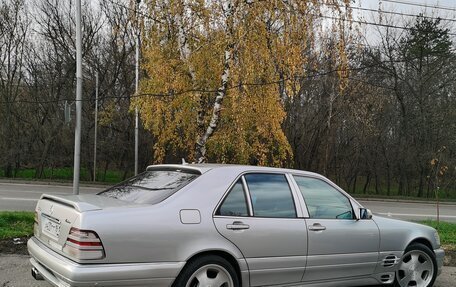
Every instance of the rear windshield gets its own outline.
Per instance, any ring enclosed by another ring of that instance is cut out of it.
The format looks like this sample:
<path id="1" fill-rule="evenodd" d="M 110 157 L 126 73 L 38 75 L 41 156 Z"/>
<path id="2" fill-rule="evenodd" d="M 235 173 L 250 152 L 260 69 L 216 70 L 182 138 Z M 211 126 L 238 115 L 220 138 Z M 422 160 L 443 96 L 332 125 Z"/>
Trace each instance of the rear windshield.
<path id="1" fill-rule="evenodd" d="M 171 170 L 154 170 L 146 171 L 115 186 L 97 194 L 99 195 L 114 198 L 125 201 L 139 203 L 148 203 L 152 204 L 160 202 L 168 197 L 199 176 L 199 172 L 188 170 L 173 169 Z"/>

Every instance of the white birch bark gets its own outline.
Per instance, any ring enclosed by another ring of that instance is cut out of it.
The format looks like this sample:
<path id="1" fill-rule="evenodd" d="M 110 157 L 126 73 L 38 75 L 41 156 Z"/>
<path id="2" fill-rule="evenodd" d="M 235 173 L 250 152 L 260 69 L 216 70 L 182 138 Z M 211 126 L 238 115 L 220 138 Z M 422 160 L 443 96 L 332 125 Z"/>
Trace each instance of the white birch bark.
<path id="1" fill-rule="evenodd" d="M 192 52 L 189 46 L 187 33 L 185 31 L 185 17 L 186 7 L 185 0 L 181 2 L 182 8 L 181 13 L 177 13 L 175 18 L 178 29 L 178 35 L 177 40 L 181 59 L 187 66 L 192 83 L 192 87 L 196 94 L 198 102 L 197 115 L 196 121 L 197 125 L 197 135 L 195 147 L 195 151 L 198 159 L 200 153 L 198 143 L 199 143 L 204 132 L 204 114 L 205 116 L 204 103 L 203 98 L 201 93 L 196 92 L 197 88 L 197 82 L 195 70 L 191 62 L 190 61 L 190 57 Z"/>
<path id="2" fill-rule="evenodd" d="M 217 90 L 211 118 L 208 126 L 205 132 L 198 140 L 196 144 L 197 163 L 204 163 L 206 160 L 206 145 L 207 141 L 217 128 L 220 120 L 220 114 L 222 106 L 222 100 L 226 97 L 228 84 L 230 79 L 231 64 L 234 46 L 233 36 L 234 38 L 234 6 L 231 2 L 227 5 L 226 14 L 226 24 L 227 44 L 224 51 L 223 66 L 223 70 L 221 76 L 221 82 L 219 87 Z"/>
<path id="3" fill-rule="evenodd" d="M 180 55 L 181 60 L 185 62 L 188 68 L 190 76 L 194 84 L 196 77 L 193 65 L 189 62 L 190 54 L 191 56 L 191 51 L 189 47 L 187 33 L 186 35 L 185 28 L 185 22 L 184 16 L 185 18 L 185 12 L 186 8 L 185 1 L 182 1 L 182 10 L 179 14 L 178 12 L 175 17 L 176 23 L 178 27 L 178 37 L 177 37 Z"/>

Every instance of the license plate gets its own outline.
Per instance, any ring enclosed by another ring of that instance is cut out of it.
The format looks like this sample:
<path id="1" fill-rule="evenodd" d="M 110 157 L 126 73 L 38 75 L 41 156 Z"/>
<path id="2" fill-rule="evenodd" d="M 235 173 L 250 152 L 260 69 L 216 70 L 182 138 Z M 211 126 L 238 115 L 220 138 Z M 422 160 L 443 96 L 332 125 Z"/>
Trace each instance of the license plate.
<path id="1" fill-rule="evenodd" d="M 41 220 L 42 226 L 42 230 L 44 233 L 53 237 L 56 239 L 58 239 L 60 234 L 60 223 L 54 221 L 44 216 L 42 216 Z"/>

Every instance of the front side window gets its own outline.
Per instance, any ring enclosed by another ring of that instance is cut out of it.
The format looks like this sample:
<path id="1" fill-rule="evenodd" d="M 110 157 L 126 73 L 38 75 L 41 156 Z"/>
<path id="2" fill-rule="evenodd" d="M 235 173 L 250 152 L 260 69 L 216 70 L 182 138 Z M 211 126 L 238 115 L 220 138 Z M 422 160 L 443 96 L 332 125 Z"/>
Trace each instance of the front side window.
<path id="1" fill-rule="evenodd" d="M 293 176 L 304 198 L 310 217 L 310 218 L 325 219 L 353 219 L 353 210 L 349 199 L 336 189 L 327 183 L 319 179 L 300 176 Z"/>
<path id="2" fill-rule="evenodd" d="M 248 216 L 248 212 L 246 200 L 243 185 L 241 180 L 238 180 L 230 191 L 220 207 L 216 214 L 223 216 Z"/>
<path id="3" fill-rule="evenodd" d="M 284 174 L 247 174 L 245 177 L 247 183 L 251 198 L 254 216 L 261 217 L 290 218 L 296 218 L 296 212 L 291 190 Z"/>
<path id="4" fill-rule="evenodd" d="M 125 201 L 139 203 L 148 203 L 152 204 L 157 203 L 165 199 L 199 176 L 200 174 L 191 170 L 171 169 L 165 169 L 163 170 L 152 170 L 146 171 L 113 187 L 99 193 L 97 195 L 114 198 Z"/>

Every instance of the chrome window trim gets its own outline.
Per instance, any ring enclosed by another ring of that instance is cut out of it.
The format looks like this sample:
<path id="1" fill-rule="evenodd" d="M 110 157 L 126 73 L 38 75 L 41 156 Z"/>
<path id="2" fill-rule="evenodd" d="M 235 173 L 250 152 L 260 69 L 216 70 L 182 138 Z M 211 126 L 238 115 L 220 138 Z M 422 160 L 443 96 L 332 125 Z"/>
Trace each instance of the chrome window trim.
<path id="1" fill-rule="evenodd" d="M 242 175 L 241 178 L 242 183 L 244 191 L 244 195 L 245 197 L 248 210 L 249 217 L 253 217 L 253 208 L 251 199 L 250 190 L 249 189 L 246 181 L 244 175 Z"/>
<path id="2" fill-rule="evenodd" d="M 290 188 L 291 188 L 295 203 L 295 206 L 297 210 L 297 217 L 300 218 L 309 218 L 309 213 L 307 209 L 307 206 L 299 188 L 299 187 L 294 179 L 292 174 L 288 173 L 287 172 L 286 177 L 289 183 Z"/>

